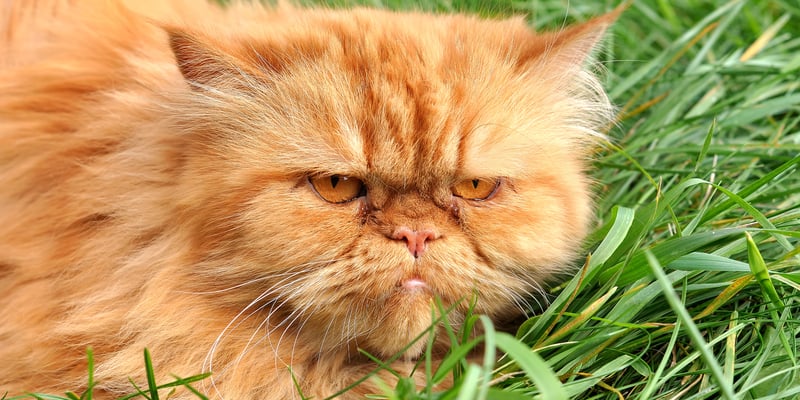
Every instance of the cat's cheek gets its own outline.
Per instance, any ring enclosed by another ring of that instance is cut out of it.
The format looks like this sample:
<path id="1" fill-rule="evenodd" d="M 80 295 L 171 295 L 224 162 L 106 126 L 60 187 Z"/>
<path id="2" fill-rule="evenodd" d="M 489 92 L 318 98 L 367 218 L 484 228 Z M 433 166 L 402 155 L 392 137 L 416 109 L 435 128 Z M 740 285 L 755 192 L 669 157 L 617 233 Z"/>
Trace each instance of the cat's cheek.
<path id="1" fill-rule="evenodd" d="M 480 243 L 485 255 L 498 267 L 509 266 L 514 268 L 525 267 L 541 280 L 567 269 L 585 235 L 590 214 L 589 195 L 581 175 L 567 175 L 563 177 L 539 178 L 533 181 L 516 183 L 516 192 L 505 197 L 503 207 L 483 208 L 474 208 L 471 212 L 471 222 L 482 221 L 481 227 L 475 229 L 476 243 Z"/>
<path id="2" fill-rule="evenodd" d="M 360 231 L 360 224 L 358 219 L 359 207 L 356 201 L 345 204 L 328 204 L 316 197 L 304 187 L 291 187 L 287 185 L 278 189 L 265 190 L 251 202 L 242 219 L 246 227 L 247 244 L 254 251 L 267 258 L 277 261 L 282 265 L 295 264 L 337 259 L 350 247 Z"/>

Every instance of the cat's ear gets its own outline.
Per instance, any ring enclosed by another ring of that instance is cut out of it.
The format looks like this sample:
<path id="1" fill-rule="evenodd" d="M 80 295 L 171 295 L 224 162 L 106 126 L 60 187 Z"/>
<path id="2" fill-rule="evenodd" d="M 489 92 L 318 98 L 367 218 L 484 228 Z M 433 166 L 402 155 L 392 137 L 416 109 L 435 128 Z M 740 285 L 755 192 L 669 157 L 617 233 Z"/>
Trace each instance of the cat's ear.
<path id="1" fill-rule="evenodd" d="M 169 43 L 179 69 L 184 78 L 193 88 L 208 87 L 220 88 L 234 85 L 244 77 L 250 77 L 258 75 L 257 71 L 245 62 L 230 54 L 220 51 L 213 45 L 198 36 L 179 29 L 164 28 L 169 36 Z"/>
<path id="2" fill-rule="evenodd" d="M 526 48 L 520 58 L 521 64 L 528 67 L 542 63 L 555 63 L 565 66 L 581 66 L 590 56 L 606 32 L 609 27 L 626 7 L 626 3 L 611 12 L 592 19 L 583 23 L 572 26 L 557 32 L 546 34 L 542 39 L 532 43 Z"/>

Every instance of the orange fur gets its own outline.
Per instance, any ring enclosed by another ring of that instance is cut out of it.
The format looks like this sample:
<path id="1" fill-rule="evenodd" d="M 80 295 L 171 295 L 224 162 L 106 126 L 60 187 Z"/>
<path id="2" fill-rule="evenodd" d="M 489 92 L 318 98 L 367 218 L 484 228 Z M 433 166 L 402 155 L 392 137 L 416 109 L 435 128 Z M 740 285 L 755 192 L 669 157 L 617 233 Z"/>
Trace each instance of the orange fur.
<path id="1" fill-rule="evenodd" d="M 604 16 L 561 32 L 535 35 L 520 18 L 492 22 L 461 15 L 439 16 L 360 9 L 345 11 L 309 10 L 241 4 L 223 10 L 211 5 L 182 1 L 14 0 L 0 4 L 0 321 L 0 392 L 76 390 L 85 380 L 84 348 L 93 346 L 97 363 L 97 398 L 109 398 L 129 389 L 128 378 L 143 383 L 142 348 L 150 348 L 157 371 L 185 376 L 210 369 L 215 375 L 210 394 L 230 399 L 297 398 L 288 365 L 306 395 L 321 398 L 349 385 L 374 367 L 357 352 L 358 347 L 384 358 L 395 354 L 430 325 L 433 296 L 456 308 L 450 320 L 457 322 L 472 292 L 479 294 L 476 309 L 500 322 L 517 317 L 549 277 L 566 272 L 584 235 L 591 209 L 583 161 L 611 109 L 595 77 L 584 67 L 586 57 L 614 16 Z M 343 204 L 330 204 L 316 195 L 306 178 L 321 174 L 338 174 L 363 180 L 368 195 Z M 451 188 L 459 180 L 480 178 L 502 182 L 493 198 L 477 202 L 452 196 Z M 416 259 L 394 232 L 400 227 L 432 231 L 425 253 Z M 392 366 L 406 372 L 424 347 L 420 341 Z M 353 399 L 377 390 L 367 382 L 345 396 Z M 403 283 L 411 280 L 425 283 L 422 289 Z"/>

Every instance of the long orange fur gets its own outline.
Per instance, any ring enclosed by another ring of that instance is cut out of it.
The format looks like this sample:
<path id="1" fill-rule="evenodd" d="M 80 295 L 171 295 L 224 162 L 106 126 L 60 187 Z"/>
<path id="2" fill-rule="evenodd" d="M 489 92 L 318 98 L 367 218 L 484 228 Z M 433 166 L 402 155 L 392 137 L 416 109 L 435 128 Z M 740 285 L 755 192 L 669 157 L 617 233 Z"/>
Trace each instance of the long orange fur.
<path id="1" fill-rule="evenodd" d="M 0 7 L 0 392 L 78 390 L 85 382 L 85 348 L 92 345 L 97 360 L 95 398 L 110 398 L 130 391 L 129 378 L 143 384 L 142 349 L 150 348 L 160 380 L 211 370 L 214 379 L 204 388 L 210 395 L 230 399 L 299 398 L 288 367 L 306 396 L 320 398 L 336 393 L 375 367 L 357 349 L 387 358 L 399 352 L 430 325 L 433 297 L 456 309 L 448 319 L 457 324 L 472 293 L 477 293 L 476 311 L 501 322 L 519 316 L 548 279 L 569 269 L 590 220 L 591 205 L 584 160 L 611 113 L 608 100 L 584 61 L 614 16 L 604 16 L 556 33 L 533 34 L 521 18 L 488 21 L 462 15 L 440 16 L 361 9 L 338 11 L 238 4 L 225 9 L 192 1 L 10 0 Z M 332 173 L 361 179 L 368 194 L 343 204 L 330 204 L 316 195 L 307 178 Z M 484 202 L 453 197 L 452 185 L 467 178 L 501 182 L 495 195 Z M 392 233 L 400 226 L 436 231 L 424 254 L 416 259 Z M 420 340 L 392 367 L 407 374 L 425 346 Z M 357 398 L 378 390 L 368 381 L 342 397 Z M 424 289 L 402 284 L 411 280 L 424 283 Z"/>

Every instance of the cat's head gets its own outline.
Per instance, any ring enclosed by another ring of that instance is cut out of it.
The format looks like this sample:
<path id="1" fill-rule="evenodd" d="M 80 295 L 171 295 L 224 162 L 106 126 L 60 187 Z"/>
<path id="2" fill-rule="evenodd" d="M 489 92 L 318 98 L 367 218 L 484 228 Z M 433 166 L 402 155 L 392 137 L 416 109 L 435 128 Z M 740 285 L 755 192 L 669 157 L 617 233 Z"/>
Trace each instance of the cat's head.
<path id="1" fill-rule="evenodd" d="M 554 34 L 532 34 L 522 19 L 483 21 L 467 16 L 435 16 L 362 10 L 344 12 L 283 10 L 268 13 L 269 23 L 232 26 L 219 35 L 168 28 L 171 47 L 187 85 L 174 102 L 176 124 L 191 140 L 186 150 L 186 173 L 180 193 L 188 215 L 196 221 L 198 246 L 203 249 L 205 267 L 196 272 L 223 287 L 252 283 L 220 295 L 220 301 L 246 305 L 256 299 L 273 320 L 270 325 L 316 333 L 321 351 L 352 343 L 383 356 L 394 354 L 431 324 L 432 300 L 439 296 L 446 307 L 464 301 L 455 311 L 462 313 L 473 293 L 477 295 L 476 311 L 498 319 L 516 316 L 551 276 L 569 271 L 591 217 L 590 192 L 583 172 L 586 157 L 612 111 L 598 81 L 586 68 L 586 58 L 613 17 L 605 16 Z M 421 343 L 408 351 L 412 356 L 421 351 Z"/>

